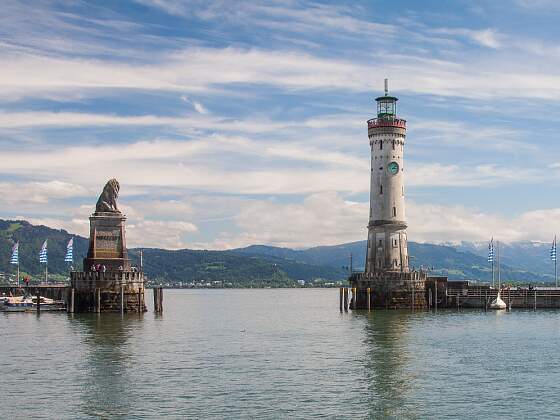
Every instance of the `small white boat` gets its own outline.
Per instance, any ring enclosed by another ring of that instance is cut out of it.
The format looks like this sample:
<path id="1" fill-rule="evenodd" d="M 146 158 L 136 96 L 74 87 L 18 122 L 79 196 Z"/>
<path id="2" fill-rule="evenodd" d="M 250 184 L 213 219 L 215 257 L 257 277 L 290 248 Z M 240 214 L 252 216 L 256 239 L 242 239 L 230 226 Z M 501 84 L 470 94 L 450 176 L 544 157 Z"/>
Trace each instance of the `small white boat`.
<path id="1" fill-rule="evenodd" d="M 498 291 L 496 299 L 495 299 L 490 303 L 489 307 L 490 309 L 501 310 L 506 309 L 507 307 L 506 303 L 501 299 L 501 287 L 500 264 L 500 243 L 501 242 L 497 241 L 497 248 L 498 282 Z M 494 272 L 494 270 L 492 267 L 492 272 Z"/>
<path id="2" fill-rule="evenodd" d="M 13 297 L 8 297 L 4 299 L 4 303 L 1 308 L 3 311 L 10 312 L 24 312 L 29 309 L 33 309 L 33 303 L 30 298 L 25 298 L 22 296 L 17 296 Z"/>
<path id="3" fill-rule="evenodd" d="M 506 309 L 507 307 L 506 303 L 501 299 L 500 295 L 500 291 L 498 291 L 498 294 L 496 298 L 490 303 L 489 308 L 499 310 Z"/>
<path id="4" fill-rule="evenodd" d="M 0 310 L 8 312 L 32 312 L 37 311 L 37 297 L 30 297 L 17 296 L 15 297 L 11 297 L 3 298 L 4 303 L 0 306 Z M 64 302 L 62 301 L 57 301 L 44 297 L 40 297 L 40 311 L 60 311 L 65 309 Z"/>

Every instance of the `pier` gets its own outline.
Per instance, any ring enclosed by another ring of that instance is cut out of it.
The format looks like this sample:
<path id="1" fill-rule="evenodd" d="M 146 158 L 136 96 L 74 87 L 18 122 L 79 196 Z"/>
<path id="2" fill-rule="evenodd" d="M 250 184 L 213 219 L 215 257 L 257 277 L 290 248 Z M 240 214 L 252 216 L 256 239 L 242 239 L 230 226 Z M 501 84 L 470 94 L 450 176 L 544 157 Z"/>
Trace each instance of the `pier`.
<path id="1" fill-rule="evenodd" d="M 410 285 L 408 295 L 402 292 L 394 294 L 389 288 L 377 287 L 377 293 L 370 287 L 340 287 L 339 304 L 340 312 L 346 312 L 350 309 L 355 310 L 402 309 L 461 309 L 474 308 L 489 309 L 489 305 L 498 296 L 498 289 L 488 285 L 472 283 L 468 281 L 449 281 L 444 277 L 428 277 L 425 283 L 425 289 L 415 289 Z M 506 304 L 508 309 L 560 309 L 560 287 L 536 287 L 528 286 L 502 287 L 500 291 L 501 298 Z M 356 284 L 355 277 L 351 284 Z"/>
<path id="2" fill-rule="evenodd" d="M 56 300 L 65 300 L 67 292 L 68 286 L 63 284 L 51 285 L 42 285 L 20 286 L 0 286 L 0 295 L 13 296 L 17 296 L 30 295 L 35 296 L 38 294 L 43 297 Z"/>
<path id="3" fill-rule="evenodd" d="M 497 297 L 498 289 L 483 285 L 470 284 L 465 281 L 439 281 L 426 284 L 428 294 L 430 294 L 433 302 L 432 307 L 436 304 L 442 308 L 487 308 L 489 303 Z M 506 287 L 501 289 L 501 298 L 506 304 L 508 308 L 547 309 L 560 309 L 560 287 L 543 287 L 519 286 L 517 287 Z"/>

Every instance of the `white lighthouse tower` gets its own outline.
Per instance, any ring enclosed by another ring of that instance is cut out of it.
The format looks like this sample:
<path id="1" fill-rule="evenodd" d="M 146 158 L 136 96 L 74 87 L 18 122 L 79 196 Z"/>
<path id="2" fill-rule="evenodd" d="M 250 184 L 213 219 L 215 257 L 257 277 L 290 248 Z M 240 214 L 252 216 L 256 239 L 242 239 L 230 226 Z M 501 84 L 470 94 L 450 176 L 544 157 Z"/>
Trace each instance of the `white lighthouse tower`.
<path id="1" fill-rule="evenodd" d="M 370 192 L 370 204 L 367 249 L 364 273 L 353 273 L 349 280 L 352 286 L 353 294 L 351 305 L 354 309 L 368 309 L 372 307 L 399 308 L 421 308 L 426 306 L 425 292 L 426 272 L 409 270 L 409 264 L 406 229 L 404 177 L 405 173 L 404 150 L 406 135 L 406 121 L 397 116 L 397 98 L 389 95 L 387 78 L 385 81 L 385 95 L 377 98 L 377 116 L 367 122 L 371 155 Z"/>
<path id="2" fill-rule="evenodd" d="M 385 95 L 377 98 L 377 117 L 368 121 L 368 134 L 371 151 L 371 173 L 370 206 L 368 230 L 368 243 L 366 265 L 366 272 L 392 271 L 409 272 L 407 245 L 404 194 L 404 176 L 405 170 L 403 158 L 406 134 L 406 121 L 397 117 L 397 98 L 388 94 L 388 82 L 385 78 Z"/>

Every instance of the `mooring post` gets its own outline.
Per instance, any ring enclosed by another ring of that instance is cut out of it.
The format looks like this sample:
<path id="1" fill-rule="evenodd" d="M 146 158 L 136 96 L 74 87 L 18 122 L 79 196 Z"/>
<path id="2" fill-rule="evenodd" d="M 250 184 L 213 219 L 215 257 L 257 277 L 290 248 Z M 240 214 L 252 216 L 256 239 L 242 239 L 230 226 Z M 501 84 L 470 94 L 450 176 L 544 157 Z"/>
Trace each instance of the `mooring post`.
<path id="1" fill-rule="evenodd" d="M 40 313 L 40 308 L 41 304 L 40 299 L 40 293 L 38 289 L 36 299 L 36 309 L 37 313 Z"/>
<path id="2" fill-rule="evenodd" d="M 348 312 L 348 288 L 345 287 L 344 290 L 344 311 L 347 312 Z"/>
<path id="3" fill-rule="evenodd" d="M 97 303 L 96 312 L 99 313 L 101 312 L 101 293 L 100 288 L 97 288 L 96 291 L 96 297 Z"/>
<path id="4" fill-rule="evenodd" d="M 537 292 L 535 288 L 534 290 L 534 310 L 536 310 L 537 304 Z"/>
<path id="5" fill-rule="evenodd" d="M 343 287 L 340 287 L 339 290 L 339 305 L 340 311 L 342 314 L 343 310 L 343 296 L 344 292 L 343 291 Z"/>
<path id="6" fill-rule="evenodd" d="M 120 308 L 121 314 L 124 314 L 124 285 L 121 285 L 120 296 Z"/>
<path id="7" fill-rule="evenodd" d="M 75 289 L 73 288 L 71 288 L 71 292 L 70 307 L 70 313 L 74 313 L 75 309 Z"/>
<path id="8" fill-rule="evenodd" d="M 369 286 L 367 289 L 367 306 L 368 312 L 371 312 L 371 289 Z"/>
<path id="9" fill-rule="evenodd" d="M 163 287 L 160 287 L 159 298 L 159 313 L 162 314 L 163 312 Z"/>
<path id="10" fill-rule="evenodd" d="M 437 296 L 437 291 L 438 293 L 437 287 L 438 289 L 437 283 L 437 279 L 434 284 L 435 284 L 435 290 L 434 294 L 435 293 L 434 300 L 434 302 L 435 300 L 434 305 L 436 312 L 438 307 Z"/>
<path id="11" fill-rule="evenodd" d="M 154 307 L 154 311 L 155 313 L 159 313 L 159 288 L 154 286 L 153 291 Z"/>
<path id="12" fill-rule="evenodd" d="M 414 311 L 415 307 L 415 293 L 414 284 L 414 280 L 412 280 L 411 283 L 411 300 L 412 298 L 411 307 L 412 311 Z"/>
<path id="13" fill-rule="evenodd" d="M 431 309 L 432 305 L 432 289 L 430 286 L 428 296 L 428 308 Z"/>
<path id="14" fill-rule="evenodd" d="M 488 302 L 487 295 L 487 290 L 485 290 L 485 311 L 487 311 Z"/>

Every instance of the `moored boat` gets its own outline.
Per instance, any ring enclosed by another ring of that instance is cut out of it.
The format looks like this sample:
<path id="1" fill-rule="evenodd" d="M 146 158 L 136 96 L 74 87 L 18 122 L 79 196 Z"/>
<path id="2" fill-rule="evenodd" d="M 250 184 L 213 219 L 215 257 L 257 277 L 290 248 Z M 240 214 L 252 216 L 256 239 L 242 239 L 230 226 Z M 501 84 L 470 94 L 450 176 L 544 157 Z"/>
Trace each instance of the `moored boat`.
<path id="1" fill-rule="evenodd" d="M 24 312 L 29 309 L 33 309 L 33 303 L 31 299 L 20 296 L 16 296 L 14 297 L 8 297 L 4 299 L 4 303 L 1 308 L 3 311 L 10 312 Z"/>
<path id="2" fill-rule="evenodd" d="M 3 298 L 3 305 L 0 306 L 0 310 L 8 312 L 32 312 L 37 311 L 37 297 L 23 296 L 17 296 L 15 297 L 11 297 Z M 40 311 L 61 311 L 66 309 L 63 301 L 58 301 L 44 297 L 39 297 L 40 301 Z"/>
<path id="3" fill-rule="evenodd" d="M 500 291 L 498 291 L 497 297 L 491 302 L 489 308 L 492 309 L 500 310 L 502 309 L 506 309 L 507 307 L 506 303 L 502 300 L 500 295 Z"/>

